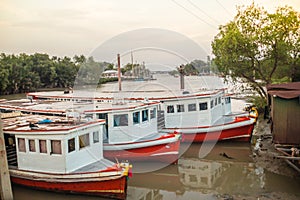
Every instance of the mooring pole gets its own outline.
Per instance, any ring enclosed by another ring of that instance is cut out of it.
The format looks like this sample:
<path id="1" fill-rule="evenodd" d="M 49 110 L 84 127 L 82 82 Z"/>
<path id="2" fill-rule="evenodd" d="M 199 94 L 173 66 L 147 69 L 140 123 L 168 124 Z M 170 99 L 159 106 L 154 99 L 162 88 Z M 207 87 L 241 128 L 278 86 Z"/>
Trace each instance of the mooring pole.
<path id="1" fill-rule="evenodd" d="M 120 54 L 117 54 L 118 68 L 118 77 L 119 91 L 121 91 L 122 90 L 121 85 L 121 69 L 120 58 Z"/>
<path id="2" fill-rule="evenodd" d="M 13 198 L 12 190 L 11 185 L 9 172 L 8 167 L 6 152 L 5 144 L 4 139 L 2 120 L 0 116 L 0 176 L 0 191 L 1 197 L 0 199 L 5 200 L 12 200 Z"/>
<path id="3" fill-rule="evenodd" d="M 180 89 L 183 90 L 184 90 L 185 86 L 184 85 L 184 67 L 185 66 L 181 65 L 178 70 L 180 75 Z"/>

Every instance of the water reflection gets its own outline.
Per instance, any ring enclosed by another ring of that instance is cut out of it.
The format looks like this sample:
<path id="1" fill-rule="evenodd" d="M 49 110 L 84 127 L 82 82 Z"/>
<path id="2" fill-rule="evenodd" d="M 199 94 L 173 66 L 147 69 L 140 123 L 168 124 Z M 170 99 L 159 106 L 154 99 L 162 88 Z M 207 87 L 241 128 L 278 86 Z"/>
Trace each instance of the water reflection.
<path id="1" fill-rule="evenodd" d="M 192 144 L 179 160 L 177 165 L 171 165 L 156 171 L 145 173 L 134 173 L 132 178 L 129 178 L 127 200 L 147 200 L 178 199 L 182 200 L 205 199 L 210 200 L 221 199 L 217 196 L 225 194 L 232 195 L 252 196 L 274 192 L 280 192 L 298 195 L 300 198 L 300 185 L 299 180 L 274 174 L 256 166 L 249 156 L 251 152 L 249 143 L 238 143 L 222 142 L 216 144 L 212 151 L 203 159 L 199 159 L 199 152 L 201 144 Z M 14 186 L 14 196 L 16 200 L 21 199 L 40 199 L 44 198 L 57 200 L 58 199 L 103 199 L 98 197 L 59 194 L 48 192 L 37 191 L 23 188 L 18 186 Z M 145 167 L 150 168 L 159 163 L 147 162 L 138 162 L 133 164 L 133 172 L 138 168 Z M 231 159 L 223 156 L 223 152 L 233 158 Z"/>
<path id="2" fill-rule="evenodd" d="M 139 199 L 143 200 L 150 199 L 218 199 L 219 194 L 250 196 L 274 192 L 285 192 L 300 195 L 300 191 L 298 191 L 300 184 L 298 180 L 274 174 L 266 171 L 262 168 L 256 166 L 249 156 L 251 152 L 249 143 L 218 143 L 213 150 L 209 153 L 207 157 L 203 159 L 198 159 L 200 144 L 193 144 L 188 150 L 179 160 L 177 165 L 173 165 L 157 171 L 144 174 L 134 174 L 134 177 L 129 181 L 128 199 Z M 223 156 L 224 152 L 232 157 L 232 159 Z M 140 167 L 148 164 L 144 163 L 139 163 Z M 279 185 L 289 185 L 289 187 L 279 187 Z"/>
<path id="3" fill-rule="evenodd" d="M 178 167 L 180 179 L 180 181 L 185 187 L 192 188 L 200 188 L 202 189 L 213 188 L 214 184 L 218 178 L 220 178 L 223 172 L 227 170 L 230 166 L 229 162 L 223 164 L 218 162 L 205 160 L 198 160 L 194 158 L 181 158 L 178 163 Z"/>

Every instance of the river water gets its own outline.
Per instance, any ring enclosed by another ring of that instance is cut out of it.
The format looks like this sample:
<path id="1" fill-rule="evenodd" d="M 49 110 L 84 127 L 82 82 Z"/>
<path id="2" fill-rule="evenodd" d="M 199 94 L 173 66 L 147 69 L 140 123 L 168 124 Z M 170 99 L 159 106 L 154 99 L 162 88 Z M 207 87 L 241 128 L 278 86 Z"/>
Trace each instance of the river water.
<path id="1" fill-rule="evenodd" d="M 275 174 L 256 166 L 251 157 L 251 144 L 243 142 L 230 142 L 226 141 L 217 143 L 209 154 L 204 158 L 200 159 L 199 155 L 201 144 L 192 144 L 180 158 L 177 165 L 173 164 L 158 170 L 145 173 L 135 173 L 135 169 L 144 168 L 156 168 L 161 163 L 149 162 L 141 162 L 133 163 L 133 177 L 129 178 L 127 200 L 149 200 L 153 199 L 157 200 L 166 199 L 194 200 L 203 199 L 209 200 L 218 199 L 227 199 L 222 197 L 230 196 L 241 197 L 239 199 L 243 199 L 242 197 L 265 195 L 273 192 L 291 194 L 300 197 L 300 180 Z M 98 199 L 103 199 L 103 198 L 88 196 L 65 194 L 33 190 L 19 186 L 13 185 L 13 193 L 15 200 L 21 200 L 28 199 L 35 200 L 46 199 L 61 200 L 65 199 L 72 200 L 83 199 L 87 200 Z M 232 159 L 219 155 L 224 153 Z M 186 149 L 185 144 L 182 144 L 182 149 Z"/>
<path id="2" fill-rule="evenodd" d="M 272 197 L 268 198 L 268 194 L 276 192 L 294 196 L 300 199 L 300 183 L 299 179 L 284 176 L 272 173 L 256 165 L 252 159 L 252 147 L 250 143 L 244 142 L 235 142 L 226 141 L 215 144 L 207 143 L 181 144 L 182 156 L 178 159 L 178 164 L 174 164 L 161 167 L 161 163 L 149 162 L 139 162 L 133 163 L 133 177 L 129 178 L 127 200 L 161 200 L 178 199 L 183 200 L 204 199 L 208 200 L 213 199 L 230 199 L 233 195 L 235 199 L 244 199 L 247 197 L 252 197 L 259 200 L 258 196 L 263 196 L 267 199 L 272 199 Z M 13 194 L 15 200 L 22 200 L 26 199 L 37 200 L 43 199 L 68 200 L 76 200 L 83 199 L 87 200 L 98 199 L 104 199 L 99 197 L 65 194 L 34 190 L 15 185 L 13 185 Z M 190 77 L 186 83 L 187 90 L 194 90 L 203 89 L 203 87 L 218 88 L 224 87 L 222 80 L 215 77 L 198 78 Z M 162 81 L 158 85 L 165 88 L 177 88 L 178 78 L 166 78 L 164 74 L 158 81 Z M 245 102 L 242 100 L 232 100 L 232 107 L 233 111 L 238 111 L 243 107 Z M 117 88 L 117 83 L 102 86 L 101 90 L 107 90 L 107 88 L 114 90 Z M 213 147 L 205 157 L 200 156 L 200 152 L 207 147 L 205 146 Z M 132 90 L 132 83 L 126 83 L 122 86 Z M 138 88 L 142 83 L 152 87 L 154 83 L 144 83 L 140 82 Z M 16 98 L 23 97 L 22 95 Z M 224 156 L 225 154 L 229 157 Z"/>

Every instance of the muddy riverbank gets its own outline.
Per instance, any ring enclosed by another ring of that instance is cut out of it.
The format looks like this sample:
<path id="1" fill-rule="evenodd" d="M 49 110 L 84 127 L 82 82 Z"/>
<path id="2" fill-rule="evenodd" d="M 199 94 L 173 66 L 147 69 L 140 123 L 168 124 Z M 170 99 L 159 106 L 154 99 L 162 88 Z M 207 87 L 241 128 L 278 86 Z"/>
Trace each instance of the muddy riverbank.
<path id="1" fill-rule="evenodd" d="M 271 172 L 282 175 L 290 177 L 296 177 L 300 178 L 300 174 L 286 163 L 283 159 L 276 158 L 276 156 L 281 155 L 275 148 L 274 144 L 272 141 L 272 136 L 270 128 L 270 123 L 269 125 L 268 120 L 260 119 L 259 119 L 253 132 L 254 137 L 253 138 L 253 144 L 257 138 L 261 138 L 260 144 L 261 144 L 259 149 L 255 149 L 255 144 L 252 145 L 254 145 L 252 149 L 253 150 L 252 155 L 253 160 L 256 164 L 256 165 L 261 167 Z"/>

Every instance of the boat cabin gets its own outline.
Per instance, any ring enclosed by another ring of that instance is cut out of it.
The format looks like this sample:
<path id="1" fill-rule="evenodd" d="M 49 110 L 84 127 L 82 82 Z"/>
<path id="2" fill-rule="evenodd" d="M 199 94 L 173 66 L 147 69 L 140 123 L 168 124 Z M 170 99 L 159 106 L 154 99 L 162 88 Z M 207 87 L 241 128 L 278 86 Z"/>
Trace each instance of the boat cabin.
<path id="1" fill-rule="evenodd" d="M 59 117 L 55 116 L 33 115 L 27 115 L 23 114 L 20 116 L 3 119 L 3 127 L 8 160 L 10 167 L 14 166 L 21 170 L 25 170 L 41 172 L 56 173 L 69 173 L 89 164 L 99 161 L 103 158 L 102 133 L 105 120 L 89 121 L 80 120 L 73 118 Z"/>
<path id="2" fill-rule="evenodd" d="M 95 119 L 105 119 L 106 123 L 104 130 L 104 137 L 103 135 L 104 142 L 111 144 L 129 143 L 134 142 L 157 135 L 158 131 L 157 124 L 157 111 L 159 102 L 123 102 L 121 103 L 102 103 L 96 104 L 95 108 L 91 110 L 85 109 L 84 113 L 87 115 L 92 115 L 91 117 Z"/>
<path id="3" fill-rule="evenodd" d="M 162 109 L 164 110 L 165 120 L 165 128 L 183 127 L 181 126 L 187 127 L 208 126 L 212 125 L 218 121 L 222 116 L 231 113 L 231 100 L 229 96 L 224 96 L 224 91 L 220 91 L 210 94 L 199 94 L 183 96 L 176 97 L 171 99 L 161 100 L 162 104 Z"/>

